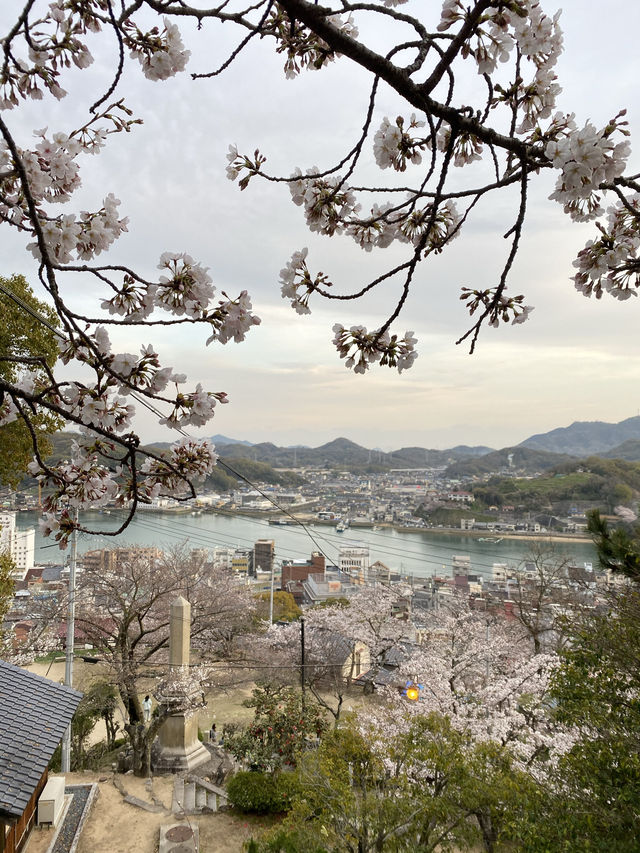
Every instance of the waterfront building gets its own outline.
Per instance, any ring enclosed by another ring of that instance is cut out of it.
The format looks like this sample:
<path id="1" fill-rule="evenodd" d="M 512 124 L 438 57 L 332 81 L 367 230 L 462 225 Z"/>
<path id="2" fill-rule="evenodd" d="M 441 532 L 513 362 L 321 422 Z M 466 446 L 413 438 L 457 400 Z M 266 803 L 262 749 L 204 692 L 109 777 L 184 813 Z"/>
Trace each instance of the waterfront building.
<path id="1" fill-rule="evenodd" d="M 214 568 L 231 570 L 232 568 L 233 557 L 236 552 L 234 548 L 218 546 L 213 550 L 213 562 Z"/>
<path id="2" fill-rule="evenodd" d="M 369 547 L 363 544 L 343 546 L 339 551 L 339 568 L 342 573 L 348 575 L 357 583 L 366 583 L 368 579 L 370 560 L 370 556 Z"/>
<path id="3" fill-rule="evenodd" d="M 247 576 L 251 573 L 253 564 L 252 553 L 250 550 L 244 549 L 236 549 L 232 554 L 230 567 L 234 573 L 246 575 Z"/>
<path id="4" fill-rule="evenodd" d="M 17 530 L 16 523 L 16 512 L 2 511 L 0 515 L 0 551 L 8 551 L 15 563 L 20 577 L 24 577 L 25 573 L 34 566 L 35 536 L 35 530 L 31 528 L 24 530 Z"/>
<path id="5" fill-rule="evenodd" d="M 512 579 L 515 577 L 515 573 L 514 569 L 509 567 L 506 563 L 502 563 L 494 562 L 492 565 L 492 580 L 497 583 L 506 583 L 508 579 Z"/>
<path id="6" fill-rule="evenodd" d="M 325 559 L 324 555 L 318 552 L 313 552 L 309 560 L 283 560 L 281 570 L 281 581 L 280 588 L 291 593 L 299 606 L 304 601 L 303 582 L 312 574 L 317 576 L 324 575 L 325 571 Z"/>
<path id="7" fill-rule="evenodd" d="M 312 606 L 334 598 L 347 598 L 355 592 L 360 587 L 352 582 L 351 578 L 339 572 L 325 571 L 325 573 L 316 575 L 311 574 L 306 580 L 302 582 L 304 595 L 303 599 L 304 603 Z"/>
<path id="8" fill-rule="evenodd" d="M 260 571 L 265 572 L 271 572 L 273 567 L 275 552 L 275 544 L 274 540 L 260 539 L 255 543 L 253 551 L 253 573 Z"/>
<path id="9" fill-rule="evenodd" d="M 82 557 L 82 564 L 85 569 L 92 571 L 117 573 L 122 566 L 133 560 L 145 560 L 154 561 L 161 558 L 162 552 L 159 548 L 134 546 L 135 547 L 123 547 L 111 549 L 99 549 L 86 552 Z"/>
<path id="10" fill-rule="evenodd" d="M 452 555 L 452 576 L 468 574 L 471 570 L 471 560 L 470 555 Z"/>

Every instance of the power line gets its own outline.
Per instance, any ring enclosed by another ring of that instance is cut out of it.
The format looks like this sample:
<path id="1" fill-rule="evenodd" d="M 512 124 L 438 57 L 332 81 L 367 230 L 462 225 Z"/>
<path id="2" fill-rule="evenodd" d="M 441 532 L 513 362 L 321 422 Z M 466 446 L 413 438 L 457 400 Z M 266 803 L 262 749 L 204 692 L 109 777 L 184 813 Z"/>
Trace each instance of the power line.
<path id="1" fill-rule="evenodd" d="M 409 558 L 441 566 L 443 560 L 450 557 L 452 546 L 444 544 L 440 546 L 443 552 L 419 550 L 403 547 L 388 542 L 389 537 L 384 534 L 376 534 L 366 530 L 366 535 L 380 540 L 380 548 L 373 547 L 390 557 Z M 207 538 L 208 534 L 199 532 L 202 529 L 187 522 L 179 522 L 171 520 L 164 514 L 162 524 L 155 522 L 155 529 L 161 530 L 165 527 L 178 530 L 185 527 L 193 529 L 200 538 Z M 348 543 L 343 537 L 327 535 L 314 530 L 315 538 L 323 540 L 331 547 L 340 550 L 340 546 Z M 241 519 L 243 523 L 248 523 L 270 528 L 267 522 L 257 518 L 241 516 L 228 512 L 215 512 L 224 518 Z M 485 556 L 495 562 L 505 562 L 505 554 L 489 553 Z M 136 524 L 154 524 L 147 520 L 145 513 L 141 513 L 136 516 Z M 488 569 L 492 569 L 492 563 L 481 560 L 475 559 L 474 564 Z M 307 535 L 292 526 L 287 531 L 287 535 L 296 536 Z M 246 538 L 235 534 L 227 534 L 219 533 L 216 535 L 230 538 L 234 535 L 241 539 Z M 356 542 L 348 542 L 349 546 L 357 546 Z M 517 544 L 525 544 L 525 540 L 519 540 Z M 288 550 L 293 551 L 291 547 L 283 546 Z M 364 544 L 371 546 L 370 541 Z"/>
<path id="2" fill-rule="evenodd" d="M 239 472 L 229 463 L 219 458 L 217 464 L 224 468 L 240 480 L 246 483 L 272 504 L 275 508 L 295 522 L 323 556 L 329 561 L 328 556 L 304 521 L 290 512 L 288 508 L 279 505 L 277 501 L 254 482 Z M 20 307 L 62 339 L 66 337 L 37 311 L 30 306 L 9 288 L 0 281 L 0 290 Z M 428 554 L 425 560 L 425 552 L 419 553 L 411 550 L 391 547 L 386 542 L 384 554 L 392 557 L 405 556 L 412 559 L 418 559 L 428 564 L 442 566 L 442 557 L 436 553 Z M 131 392 L 130 396 L 138 403 L 160 419 L 164 417 L 162 412 L 153 404 L 135 392 Z M 324 540 L 339 552 L 340 548 L 329 540 L 324 534 L 318 537 Z M 176 431 L 186 438 L 193 438 L 183 428 L 179 427 Z M 475 565 L 483 568 L 490 569 L 492 565 L 475 560 Z M 505 557 L 495 554 L 496 559 L 502 561 Z M 136 513 L 138 524 L 140 520 L 140 513 Z"/>

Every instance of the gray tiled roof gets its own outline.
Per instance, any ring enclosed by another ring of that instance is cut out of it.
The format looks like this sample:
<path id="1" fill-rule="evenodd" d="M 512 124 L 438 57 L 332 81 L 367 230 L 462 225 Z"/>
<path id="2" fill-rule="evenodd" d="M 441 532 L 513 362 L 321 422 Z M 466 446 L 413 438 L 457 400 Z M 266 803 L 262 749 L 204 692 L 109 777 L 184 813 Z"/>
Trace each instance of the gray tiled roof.
<path id="1" fill-rule="evenodd" d="M 0 818 L 16 818 L 22 814 L 77 707 L 82 695 L 71 688 L 33 674 L 19 667 L 0 661 Z"/>

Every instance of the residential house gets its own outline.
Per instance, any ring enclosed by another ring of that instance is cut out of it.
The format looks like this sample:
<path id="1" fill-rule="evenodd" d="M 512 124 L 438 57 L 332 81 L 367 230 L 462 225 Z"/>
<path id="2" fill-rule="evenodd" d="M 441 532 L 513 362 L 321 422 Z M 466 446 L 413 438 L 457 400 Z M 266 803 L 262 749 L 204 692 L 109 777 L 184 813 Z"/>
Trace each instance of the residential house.
<path id="1" fill-rule="evenodd" d="M 48 764 L 83 695 L 68 687 L 38 676 L 4 661 L 0 661 L 0 853 L 18 853 L 24 846 L 35 821 L 38 798 L 47 781 Z"/>

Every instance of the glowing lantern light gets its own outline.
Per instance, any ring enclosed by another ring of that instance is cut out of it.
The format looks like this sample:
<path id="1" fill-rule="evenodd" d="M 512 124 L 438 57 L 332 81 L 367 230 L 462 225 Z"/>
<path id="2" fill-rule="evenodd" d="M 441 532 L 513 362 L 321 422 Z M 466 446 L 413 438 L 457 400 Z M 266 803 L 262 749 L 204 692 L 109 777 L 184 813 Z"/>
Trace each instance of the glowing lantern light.
<path id="1" fill-rule="evenodd" d="M 409 685 L 406 690 L 406 696 L 408 700 L 414 701 L 418 701 L 420 695 L 420 691 L 417 685 Z"/>

